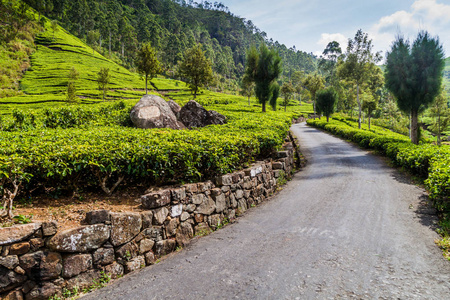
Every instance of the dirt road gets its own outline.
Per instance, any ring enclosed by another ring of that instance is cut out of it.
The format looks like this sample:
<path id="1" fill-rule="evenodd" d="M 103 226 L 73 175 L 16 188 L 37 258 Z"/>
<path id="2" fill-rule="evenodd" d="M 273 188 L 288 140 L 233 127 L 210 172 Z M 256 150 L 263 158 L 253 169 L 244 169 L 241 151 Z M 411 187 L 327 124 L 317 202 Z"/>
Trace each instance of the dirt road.
<path id="1" fill-rule="evenodd" d="M 423 205 L 425 194 L 422 189 L 412 184 L 403 176 L 391 168 L 381 159 L 327 134 L 302 124 L 293 126 L 293 131 L 299 138 L 302 150 L 308 160 L 308 166 L 296 175 L 281 192 L 262 205 L 252 209 L 236 223 L 195 241 L 188 247 L 164 261 L 118 280 L 108 287 L 88 295 L 82 299 L 106 299 L 450 299 L 450 263 L 443 258 L 433 241 L 438 236 L 432 229 L 436 221 L 431 209 Z"/>

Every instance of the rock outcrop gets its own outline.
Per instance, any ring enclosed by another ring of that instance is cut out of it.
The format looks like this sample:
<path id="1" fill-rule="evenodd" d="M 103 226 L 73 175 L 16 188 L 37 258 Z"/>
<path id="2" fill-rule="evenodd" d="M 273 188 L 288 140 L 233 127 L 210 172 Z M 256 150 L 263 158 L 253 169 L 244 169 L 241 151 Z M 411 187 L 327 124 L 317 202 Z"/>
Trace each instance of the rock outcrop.
<path id="1" fill-rule="evenodd" d="M 170 100 L 169 102 L 168 100 L 168 103 L 172 111 L 178 119 L 179 116 L 179 113 L 181 109 L 181 108 L 174 100 Z"/>
<path id="2" fill-rule="evenodd" d="M 176 116 L 170 106 L 165 100 L 158 96 L 154 95 L 144 95 L 140 100 L 133 108 L 130 113 L 131 120 L 136 127 L 149 129 L 150 128 L 161 128 L 184 129 L 184 125 L 178 121 Z"/>
<path id="3" fill-rule="evenodd" d="M 226 123 L 226 118 L 222 115 L 215 111 L 208 111 L 195 101 L 191 100 L 185 105 L 181 109 L 179 113 L 179 119 L 187 128 L 202 127 L 215 124 L 220 125 Z"/>
<path id="4" fill-rule="evenodd" d="M 135 127 L 148 129 L 153 128 L 163 128 L 180 129 L 202 127 L 209 125 L 221 125 L 226 123 L 226 117 L 215 111 L 209 111 L 202 107 L 200 104 L 193 100 L 189 101 L 186 105 L 181 108 L 175 101 L 171 100 L 167 102 L 159 96 L 153 95 L 144 95 L 138 103 L 133 108 L 130 113 L 130 117 Z"/>

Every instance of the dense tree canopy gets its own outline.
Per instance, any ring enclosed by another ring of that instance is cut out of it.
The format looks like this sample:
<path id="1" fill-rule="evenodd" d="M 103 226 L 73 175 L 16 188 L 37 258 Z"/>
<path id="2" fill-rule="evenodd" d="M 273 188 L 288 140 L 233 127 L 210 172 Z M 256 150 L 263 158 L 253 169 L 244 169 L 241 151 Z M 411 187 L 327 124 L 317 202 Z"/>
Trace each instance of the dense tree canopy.
<path id="1" fill-rule="evenodd" d="M 275 110 L 276 102 L 280 92 L 280 88 L 276 81 L 280 75 L 282 70 L 281 65 L 281 59 L 278 54 L 274 49 L 268 49 L 265 44 L 261 44 L 259 51 L 254 47 L 250 48 L 247 55 L 247 64 L 245 74 L 249 79 L 255 83 L 255 93 L 262 107 L 262 111 L 266 112 L 266 104 L 268 101 Z"/>
<path id="2" fill-rule="evenodd" d="M 295 91 L 295 89 L 292 83 L 293 82 L 285 82 L 281 87 L 281 93 L 284 99 L 283 104 L 285 110 L 285 112 L 290 99 L 294 93 Z"/>
<path id="3" fill-rule="evenodd" d="M 336 41 L 331 41 L 326 47 L 323 52 L 318 66 L 325 78 L 327 84 L 334 86 L 337 81 L 337 74 L 336 67 L 338 59 L 342 54 L 342 50 L 339 43 Z"/>
<path id="4" fill-rule="evenodd" d="M 303 83 L 306 88 L 310 93 L 313 101 L 314 115 L 316 115 L 316 94 L 317 92 L 325 87 L 325 81 L 323 77 L 317 73 L 313 73 L 309 75 L 304 79 L 304 83 Z"/>
<path id="5" fill-rule="evenodd" d="M 226 81 L 235 82 L 235 86 L 244 73 L 243 67 L 246 63 L 246 50 L 252 45 L 265 44 L 278 52 L 285 66 L 283 76 L 288 77 L 295 71 L 303 70 L 311 73 L 316 67 L 316 59 L 314 55 L 299 51 L 293 47 L 289 47 L 267 38 L 267 34 L 256 27 L 250 20 L 246 20 L 232 14 L 224 4 L 218 2 L 173 0 L 154 0 L 150 1 L 140 0 L 76 0 L 72 1 L 62 0 L 27 0 L 28 3 L 40 12 L 52 19 L 56 19 L 72 33 L 81 38 L 87 38 L 89 32 L 96 30 L 101 34 L 97 41 L 89 39 L 90 45 L 98 47 L 99 51 L 129 67 L 135 67 L 136 57 L 136 51 L 142 43 L 150 42 L 155 49 L 167 75 L 174 75 L 175 66 L 181 61 L 184 51 L 201 42 L 206 56 L 212 63 L 213 71 Z"/>
<path id="6" fill-rule="evenodd" d="M 138 71 L 144 74 L 145 78 L 145 87 L 146 95 L 148 92 L 148 80 L 150 80 L 154 77 L 161 72 L 161 67 L 156 55 L 156 50 L 148 43 L 144 43 L 138 52 L 137 57 L 138 57 L 136 62 Z"/>
<path id="7" fill-rule="evenodd" d="M 430 111 L 431 115 L 434 119 L 433 123 L 430 128 L 432 132 L 437 135 L 437 144 L 440 145 L 441 143 L 441 135 L 444 130 L 450 125 L 450 109 L 448 106 L 448 101 L 447 92 L 443 88 L 441 92 L 437 97 L 430 107 Z"/>
<path id="8" fill-rule="evenodd" d="M 395 96 L 399 109 L 406 113 L 410 114 L 411 120 L 411 141 L 416 144 L 419 142 L 418 127 L 418 116 L 419 112 L 429 106 L 440 92 L 442 83 L 442 76 L 445 64 L 444 61 L 444 52 L 438 38 L 432 38 L 428 32 L 421 31 L 412 44 L 407 40 L 400 36 L 395 40 L 390 50 L 387 54 L 387 59 L 385 73 L 386 86 L 392 93 Z"/>
<path id="9" fill-rule="evenodd" d="M 332 87 L 322 90 L 320 90 L 317 94 L 317 109 L 319 113 L 323 114 L 327 118 L 327 122 L 329 122 L 329 118 L 330 116 L 334 111 L 337 98 L 337 95 L 335 91 Z"/>
<path id="10" fill-rule="evenodd" d="M 250 107 L 250 99 L 251 97 L 254 93 L 254 88 L 255 84 L 247 74 L 244 74 L 244 75 L 241 81 L 241 92 L 240 90 L 241 95 L 246 96 L 248 99 L 248 104 Z"/>
<path id="11" fill-rule="evenodd" d="M 108 87 L 111 78 L 110 69 L 105 67 L 102 67 L 97 74 L 97 81 L 99 90 L 102 91 L 102 100 L 104 101 L 106 98 Z"/>
<path id="12" fill-rule="evenodd" d="M 201 44 L 189 49 L 185 52 L 183 60 L 181 62 L 178 70 L 181 77 L 185 79 L 193 93 L 195 99 L 199 90 L 199 88 L 206 85 L 213 80 L 213 75 L 210 60 L 206 57 L 204 52 L 201 48 Z"/>
<path id="13" fill-rule="evenodd" d="M 381 60 L 380 53 L 373 53 L 373 49 L 372 40 L 369 38 L 367 33 L 363 33 L 361 29 L 357 31 L 357 32 L 354 38 L 349 40 L 346 52 L 339 61 L 338 66 L 338 76 L 343 79 L 350 81 L 356 84 L 356 98 L 359 110 L 359 116 L 358 120 L 359 128 L 361 128 L 361 120 L 362 104 L 360 100 L 360 89 L 363 84 L 366 83 L 373 69 L 375 64 Z"/>

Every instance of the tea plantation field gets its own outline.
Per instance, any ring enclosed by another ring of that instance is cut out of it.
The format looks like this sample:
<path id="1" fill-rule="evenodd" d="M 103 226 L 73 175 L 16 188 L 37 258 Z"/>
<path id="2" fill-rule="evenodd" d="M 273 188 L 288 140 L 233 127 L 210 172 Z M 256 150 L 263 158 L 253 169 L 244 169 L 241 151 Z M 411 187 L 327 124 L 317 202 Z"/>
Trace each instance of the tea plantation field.
<path id="1" fill-rule="evenodd" d="M 292 103 L 286 112 L 279 110 L 262 113 L 261 108 L 253 98 L 250 107 L 244 97 L 202 90 L 196 100 L 209 110 L 215 110 L 227 116 L 228 124 L 220 126 L 209 126 L 193 130 L 150 129 L 146 130 L 134 128 L 130 121 L 129 112 L 143 94 L 144 82 L 138 74 L 131 72 L 93 50 L 59 26 L 55 33 L 49 28 L 36 36 L 36 50 L 31 57 L 31 66 L 20 81 L 21 95 L 0 99 L 0 183 L 2 187 L 0 193 L 11 196 L 17 188 L 18 196 L 57 190 L 69 194 L 88 189 L 102 191 L 109 194 L 128 186 L 162 185 L 170 183 L 200 181 L 241 168 L 258 159 L 266 157 L 281 147 L 293 118 L 312 112 L 312 106 Z M 173 99 L 182 105 L 192 99 L 191 93 L 181 81 L 159 77 L 152 80 L 155 94 L 159 94 L 166 99 Z M 112 75 L 108 100 L 103 102 L 95 80 L 97 73 L 102 66 L 110 69 Z M 65 101 L 70 68 L 74 68 L 80 73 L 76 85 L 79 102 L 70 104 Z"/>

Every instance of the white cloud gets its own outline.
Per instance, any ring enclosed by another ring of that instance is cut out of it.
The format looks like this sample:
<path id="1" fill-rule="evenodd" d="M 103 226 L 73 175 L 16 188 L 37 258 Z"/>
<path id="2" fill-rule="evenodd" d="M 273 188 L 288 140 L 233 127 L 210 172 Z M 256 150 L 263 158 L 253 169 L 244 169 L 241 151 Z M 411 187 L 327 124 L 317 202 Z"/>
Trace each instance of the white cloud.
<path id="1" fill-rule="evenodd" d="M 436 0 L 416 0 L 411 6 L 409 11 L 402 10 L 381 18 L 378 22 L 371 27 L 369 34 L 373 40 L 377 50 L 385 50 L 389 49 L 392 42 L 397 35 L 401 34 L 406 38 L 414 40 L 420 30 L 427 30 L 430 34 L 439 36 L 441 43 L 450 40 L 450 33 L 448 29 L 450 26 L 450 5 L 440 3 Z"/>
<path id="2" fill-rule="evenodd" d="M 419 0 L 414 2 L 412 6 L 413 11 L 418 15 L 423 15 L 426 19 L 436 23 L 450 24 L 450 5 L 438 3 L 434 0 Z"/>
<path id="3" fill-rule="evenodd" d="M 398 31 L 401 28 L 406 28 L 409 30 L 413 29 L 415 30 L 419 29 L 418 26 L 419 25 L 414 18 L 414 15 L 405 11 L 398 11 L 393 14 L 389 16 L 382 17 L 378 23 L 373 26 L 374 31 L 381 34 L 384 33 L 390 33 Z"/>

